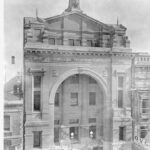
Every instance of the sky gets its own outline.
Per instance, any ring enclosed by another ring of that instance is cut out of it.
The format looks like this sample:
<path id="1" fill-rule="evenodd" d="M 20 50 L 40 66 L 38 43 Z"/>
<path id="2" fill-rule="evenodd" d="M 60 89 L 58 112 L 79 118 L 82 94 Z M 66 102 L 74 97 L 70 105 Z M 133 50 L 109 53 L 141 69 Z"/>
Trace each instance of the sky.
<path id="1" fill-rule="evenodd" d="M 9 79 L 17 74 L 17 72 L 22 72 L 23 50 L 23 17 L 36 17 L 36 9 L 38 9 L 38 16 L 42 18 L 47 18 L 56 15 L 61 14 L 68 6 L 69 0 L 4 0 L 4 40 L 5 38 L 4 44 L 5 52 L 4 50 L 5 68 L 5 80 L 8 81 Z M 150 52 L 150 0 L 80 0 L 80 6 L 84 13 L 91 17 L 100 21 L 107 24 L 116 24 L 118 19 L 120 24 L 122 24 L 127 27 L 127 35 L 131 43 L 131 47 L 134 52 Z M 15 65 L 11 65 L 11 56 L 16 56 L 16 61 Z"/>

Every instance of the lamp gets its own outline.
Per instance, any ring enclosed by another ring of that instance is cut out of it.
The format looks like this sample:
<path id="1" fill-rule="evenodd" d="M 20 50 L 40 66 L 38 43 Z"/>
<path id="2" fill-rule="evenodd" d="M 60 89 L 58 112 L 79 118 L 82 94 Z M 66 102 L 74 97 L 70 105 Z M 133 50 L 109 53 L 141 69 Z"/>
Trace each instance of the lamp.
<path id="1" fill-rule="evenodd" d="M 71 132 L 70 135 L 71 135 L 71 139 L 74 139 L 74 132 Z"/>
<path id="2" fill-rule="evenodd" d="M 90 131 L 90 138 L 93 138 L 93 131 Z"/>

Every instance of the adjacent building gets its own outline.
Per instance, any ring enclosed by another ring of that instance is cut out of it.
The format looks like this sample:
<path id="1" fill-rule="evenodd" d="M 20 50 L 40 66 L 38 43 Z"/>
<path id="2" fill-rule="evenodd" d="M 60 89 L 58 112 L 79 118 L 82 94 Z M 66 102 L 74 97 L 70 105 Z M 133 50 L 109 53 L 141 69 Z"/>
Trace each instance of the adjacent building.
<path id="1" fill-rule="evenodd" d="M 133 60 L 133 66 L 132 64 L 133 71 L 132 69 L 133 75 L 133 108 L 132 106 L 133 112 L 133 116 L 134 134 L 135 138 L 137 137 L 145 140 L 146 142 L 147 143 L 142 145 L 145 147 L 147 146 L 148 149 L 150 149 L 150 55 L 146 53 L 139 53 L 141 54 L 137 54 Z"/>
<path id="2" fill-rule="evenodd" d="M 24 150 L 43 149 L 56 149 L 65 148 L 110 150 L 132 149 L 132 130 L 131 101 L 131 96 L 130 92 L 132 87 L 132 60 L 134 56 L 130 47 L 130 42 L 126 34 L 126 27 L 120 24 L 106 24 L 94 19 L 83 13 L 80 8 L 80 0 L 69 0 L 69 6 L 62 14 L 48 18 L 37 18 L 24 17 L 24 45 L 23 49 L 24 55 L 24 98 L 25 104 L 24 133 Z"/>
<path id="3" fill-rule="evenodd" d="M 20 76 L 16 76 L 5 84 L 4 96 L 4 150 L 22 150 L 22 144 L 23 136 L 22 132 L 23 126 L 23 104 L 22 95 L 21 78 Z"/>

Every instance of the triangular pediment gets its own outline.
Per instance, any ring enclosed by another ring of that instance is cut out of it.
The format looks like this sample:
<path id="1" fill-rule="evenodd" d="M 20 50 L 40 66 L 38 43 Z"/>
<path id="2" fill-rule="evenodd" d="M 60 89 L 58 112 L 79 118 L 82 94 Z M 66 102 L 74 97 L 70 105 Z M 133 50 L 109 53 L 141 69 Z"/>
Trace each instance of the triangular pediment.
<path id="1" fill-rule="evenodd" d="M 96 32 L 101 32 L 99 31 L 107 32 L 111 32 L 113 29 L 113 27 L 109 26 L 108 25 L 101 22 L 92 18 L 81 12 L 77 12 L 76 11 L 72 12 L 64 12 L 63 14 L 49 18 L 44 19 L 47 24 L 48 27 L 52 29 L 59 29 L 63 28 L 65 30 L 77 31 L 81 31 Z M 63 20 L 63 24 L 62 22 Z M 82 23 L 82 27 L 81 25 Z"/>

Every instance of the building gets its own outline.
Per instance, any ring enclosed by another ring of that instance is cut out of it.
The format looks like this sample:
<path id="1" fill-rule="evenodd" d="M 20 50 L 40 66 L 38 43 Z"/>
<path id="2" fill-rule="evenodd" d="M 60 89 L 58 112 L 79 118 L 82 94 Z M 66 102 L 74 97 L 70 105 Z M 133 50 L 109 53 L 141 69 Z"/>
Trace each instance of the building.
<path id="1" fill-rule="evenodd" d="M 131 92 L 132 86 L 132 69 L 133 59 L 135 55 L 130 47 L 130 42 L 126 34 L 126 27 L 120 24 L 106 24 L 94 19 L 83 13 L 84 12 L 80 9 L 80 0 L 69 0 L 69 6 L 62 14 L 48 18 L 37 18 L 24 17 L 24 46 L 23 50 L 24 54 L 24 96 L 25 106 L 24 131 L 24 150 L 43 149 L 43 150 L 54 149 L 76 148 L 82 149 L 124 150 L 126 149 L 131 150 L 133 139 L 132 131 L 133 127 L 133 121 L 131 113 L 132 96 Z"/>
<path id="2" fill-rule="evenodd" d="M 134 94 L 133 107 L 134 131 L 134 136 L 139 138 L 144 139 L 149 146 L 147 146 L 150 150 L 150 135 L 149 137 L 150 131 L 150 55 L 146 53 L 139 53 L 141 54 L 137 54 L 133 60 L 133 66 L 132 64 L 133 72 L 133 84 Z"/>
<path id="3" fill-rule="evenodd" d="M 22 95 L 21 78 L 20 76 L 16 76 L 5 84 L 4 96 L 4 150 L 22 150 L 22 142 L 23 138 L 22 134 L 23 124 L 23 104 Z"/>

